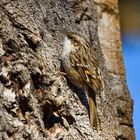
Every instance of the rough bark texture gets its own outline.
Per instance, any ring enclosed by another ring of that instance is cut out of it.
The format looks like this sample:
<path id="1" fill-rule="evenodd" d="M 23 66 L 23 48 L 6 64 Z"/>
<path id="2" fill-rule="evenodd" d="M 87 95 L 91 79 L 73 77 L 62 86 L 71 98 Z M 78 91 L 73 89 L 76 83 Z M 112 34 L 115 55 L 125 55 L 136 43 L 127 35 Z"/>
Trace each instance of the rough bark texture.
<path id="1" fill-rule="evenodd" d="M 0 91 L 0 139 L 33 139 L 37 140 L 52 139 L 91 140 L 134 140 L 134 136 L 132 118 L 132 102 L 125 81 L 125 74 L 122 56 L 120 40 L 119 20 L 117 4 L 116 0 L 47 0 L 1 0 L 0 7 Z M 62 48 L 64 35 L 68 31 L 73 31 L 84 35 L 90 43 L 96 54 L 102 70 L 105 84 L 106 85 L 100 95 L 97 95 L 98 126 L 98 131 L 92 130 L 89 123 L 87 99 L 84 93 L 71 85 L 64 75 L 60 74 L 61 68 L 61 64 L 60 57 L 62 52 Z"/>

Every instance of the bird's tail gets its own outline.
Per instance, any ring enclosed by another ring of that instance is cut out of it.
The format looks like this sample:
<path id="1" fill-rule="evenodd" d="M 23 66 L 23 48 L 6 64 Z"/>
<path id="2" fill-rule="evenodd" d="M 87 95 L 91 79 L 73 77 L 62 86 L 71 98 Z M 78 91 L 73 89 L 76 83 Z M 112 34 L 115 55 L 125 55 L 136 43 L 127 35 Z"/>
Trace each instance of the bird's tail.
<path id="1" fill-rule="evenodd" d="M 91 94 L 91 88 L 88 96 L 89 108 L 90 114 L 89 112 L 90 116 L 90 123 L 92 128 L 96 127 L 95 128 L 97 129 L 97 114 L 96 105 L 95 96 L 96 96 L 94 92 L 93 93 L 93 89 Z"/>

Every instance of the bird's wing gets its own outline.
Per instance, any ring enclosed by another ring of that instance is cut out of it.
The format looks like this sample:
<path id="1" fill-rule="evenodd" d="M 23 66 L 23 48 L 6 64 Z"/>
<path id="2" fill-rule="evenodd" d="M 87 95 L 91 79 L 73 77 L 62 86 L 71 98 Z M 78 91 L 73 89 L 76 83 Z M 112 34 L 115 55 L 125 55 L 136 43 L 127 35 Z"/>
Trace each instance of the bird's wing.
<path id="1" fill-rule="evenodd" d="M 89 68 L 81 67 L 83 68 L 79 68 L 81 69 L 79 70 L 83 79 L 85 82 L 87 84 L 96 92 L 100 90 L 101 86 L 101 81 L 99 72 L 98 68 L 94 67 L 95 68 Z"/>
<path id="2" fill-rule="evenodd" d="M 70 57 L 72 58 L 71 61 L 72 59 L 71 63 L 73 68 L 77 71 L 78 71 L 79 74 L 85 83 L 86 84 L 90 86 L 95 92 L 99 91 L 101 87 L 101 75 L 99 67 L 97 63 L 96 64 L 97 59 L 96 61 L 94 57 L 93 59 L 88 57 L 88 53 L 87 56 L 82 55 L 77 53 L 76 55 L 75 53 L 73 57 L 73 54 L 72 53 Z M 76 59 L 74 59 L 72 57 L 78 58 Z M 81 60 L 79 59 L 80 57 L 81 59 Z M 84 60 L 86 61 L 83 61 Z"/>

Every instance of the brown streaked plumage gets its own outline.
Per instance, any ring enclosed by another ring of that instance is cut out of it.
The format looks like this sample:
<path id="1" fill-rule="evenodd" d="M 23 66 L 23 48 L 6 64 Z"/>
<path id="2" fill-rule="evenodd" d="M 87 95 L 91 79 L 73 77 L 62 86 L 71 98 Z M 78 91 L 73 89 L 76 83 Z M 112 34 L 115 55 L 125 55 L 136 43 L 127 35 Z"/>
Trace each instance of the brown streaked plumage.
<path id="1" fill-rule="evenodd" d="M 97 129 L 97 121 L 96 102 L 96 95 L 100 90 L 102 84 L 101 83 L 101 74 L 99 68 L 98 62 L 94 54 L 92 49 L 89 45 L 87 41 L 80 35 L 76 33 L 70 32 L 68 33 L 67 33 L 65 38 L 63 51 L 62 58 L 63 65 L 67 75 L 71 82 L 75 85 L 82 88 L 86 93 L 87 91 L 88 96 L 90 112 L 90 122 L 92 127 L 96 127 Z"/>

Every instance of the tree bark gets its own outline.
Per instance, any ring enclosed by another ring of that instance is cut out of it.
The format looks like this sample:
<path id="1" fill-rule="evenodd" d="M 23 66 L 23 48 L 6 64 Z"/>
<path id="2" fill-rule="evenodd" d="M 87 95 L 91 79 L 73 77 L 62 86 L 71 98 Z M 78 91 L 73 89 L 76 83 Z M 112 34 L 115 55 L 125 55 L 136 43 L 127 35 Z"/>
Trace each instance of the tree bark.
<path id="1" fill-rule="evenodd" d="M 134 135 L 132 117 L 132 101 L 126 84 L 120 39 L 120 31 L 119 22 L 118 5 L 116 0 L 43 0 L 1 0 L 0 7 L 0 91 L 0 139 L 6 140 L 19 139 L 31 139 L 40 140 L 47 139 L 53 140 L 57 139 L 72 140 L 125 140 L 133 140 L 135 139 Z M 64 36 L 66 31 L 72 31 L 82 34 L 90 43 L 98 59 L 103 75 L 105 86 L 102 90 L 101 94 L 97 96 L 98 130 L 93 130 L 90 126 L 89 120 L 87 98 L 84 93 L 84 92 L 74 87 L 62 72 L 61 59 L 62 48 Z"/>

